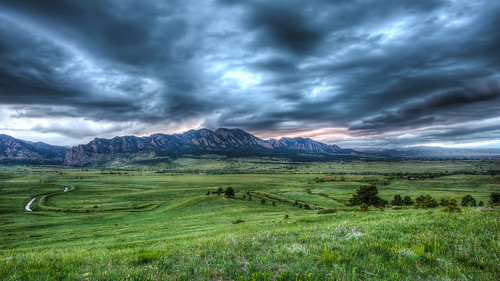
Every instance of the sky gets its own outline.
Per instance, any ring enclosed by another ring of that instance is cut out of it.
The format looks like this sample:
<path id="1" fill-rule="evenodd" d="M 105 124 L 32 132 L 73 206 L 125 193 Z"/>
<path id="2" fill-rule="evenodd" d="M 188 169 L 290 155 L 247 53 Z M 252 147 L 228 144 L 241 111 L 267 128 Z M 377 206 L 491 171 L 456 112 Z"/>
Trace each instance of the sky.
<path id="1" fill-rule="evenodd" d="M 60 0 L 0 0 L 0 132 L 22 139 L 65 145 L 86 143 L 96 137 L 110 137 L 126 135 L 146 136 L 155 133 L 181 133 L 190 129 L 240 128 L 263 139 L 301 136 L 344 147 L 401 147 L 425 145 L 455 147 L 500 147 L 500 1 L 496 0 L 386 0 L 382 1 L 356 0 L 272 0 L 178 0 L 163 1 L 99 0 L 72 1 Z"/>

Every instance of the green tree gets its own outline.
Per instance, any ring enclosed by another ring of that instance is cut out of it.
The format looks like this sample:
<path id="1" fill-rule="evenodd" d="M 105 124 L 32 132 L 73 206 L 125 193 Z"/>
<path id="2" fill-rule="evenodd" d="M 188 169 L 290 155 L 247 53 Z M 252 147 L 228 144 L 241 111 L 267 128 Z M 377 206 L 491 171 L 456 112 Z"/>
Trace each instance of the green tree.
<path id="1" fill-rule="evenodd" d="M 440 201 L 439 205 L 442 206 L 448 206 L 449 200 L 447 200 L 443 198 L 440 200 Z"/>
<path id="2" fill-rule="evenodd" d="M 415 208 L 421 209 L 434 208 L 438 206 L 438 204 L 436 200 L 429 195 L 424 196 L 422 195 L 418 197 L 417 197 L 415 201 Z"/>
<path id="3" fill-rule="evenodd" d="M 235 193 L 232 187 L 228 187 L 224 193 L 226 197 L 230 198 L 234 198 L 235 194 Z"/>
<path id="4" fill-rule="evenodd" d="M 455 199 L 451 198 L 448 202 L 447 207 L 444 209 L 442 210 L 445 212 L 451 212 L 449 213 L 457 212 L 461 212 L 461 210 L 457 203 L 457 201 Z"/>
<path id="5" fill-rule="evenodd" d="M 414 201 L 412 200 L 410 196 L 409 197 L 408 195 L 404 197 L 403 200 L 403 205 L 408 206 L 414 205 Z"/>
<path id="6" fill-rule="evenodd" d="M 218 196 L 224 192 L 225 191 L 221 188 L 223 187 L 219 187 L 216 192 Z"/>
<path id="7" fill-rule="evenodd" d="M 355 194 L 352 197 L 349 201 L 348 206 L 353 206 L 360 205 L 364 203 L 370 206 L 370 205 L 377 206 L 381 206 L 387 204 L 387 201 L 379 197 L 377 188 L 373 185 L 369 185 L 371 186 L 363 186 L 359 187 Z"/>
<path id="8" fill-rule="evenodd" d="M 401 206 L 403 205 L 403 201 L 402 197 L 398 194 L 394 195 L 393 201 L 390 203 L 394 206 Z"/>
<path id="9" fill-rule="evenodd" d="M 476 206 L 476 200 L 469 194 L 465 196 L 464 196 L 461 203 L 462 206 L 467 206 L 471 207 L 472 206 Z"/>
<path id="10" fill-rule="evenodd" d="M 499 206 L 500 204 L 500 193 L 498 192 L 492 192 L 490 195 L 490 199 L 488 203 L 488 205 L 493 206 Z"/>
<path id="11" fill-rule="evenodd" d="M 484 206 L 484 202 L 482 201 L 481 200 L 478 204 L 478 206 Z"/>

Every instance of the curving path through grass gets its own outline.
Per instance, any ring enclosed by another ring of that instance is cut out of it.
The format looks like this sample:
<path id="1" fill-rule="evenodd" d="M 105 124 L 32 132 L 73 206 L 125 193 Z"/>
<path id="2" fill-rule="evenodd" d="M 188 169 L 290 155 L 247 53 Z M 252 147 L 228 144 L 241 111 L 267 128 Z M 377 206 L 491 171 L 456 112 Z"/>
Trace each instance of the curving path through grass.
<path id="1" fill-rule="evenodd" d="M 27 204 L 24 209 L 27 211 L 32 212 L 34 211 L 31 208 L 31 204 L 35 201 L 37 197 L 36 196 L 32 198 Z M 65 185 L 63 192 L 60 193 L 64 193 L 70 190 L 69 189 L 67 186 L 66 186 Z"/>

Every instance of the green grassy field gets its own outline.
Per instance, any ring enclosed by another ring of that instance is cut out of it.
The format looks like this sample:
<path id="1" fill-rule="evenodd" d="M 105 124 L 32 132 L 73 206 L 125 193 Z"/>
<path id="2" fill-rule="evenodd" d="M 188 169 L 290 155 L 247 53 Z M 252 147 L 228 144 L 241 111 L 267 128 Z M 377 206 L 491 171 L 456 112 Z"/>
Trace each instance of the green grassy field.
<path id="1" fill-rule="evenodd" d="M 236 160 L 183 158 L 149 166 L 115 166 L 112 170 L 47 167 L 0 166 L 0 280 L 421 280 L 500 280 L 500 212 L 463 207 L 461 214 L 442 213 L 442 207 L 426 210 L 404 208 L 400 210 L 371 208 L 369 212 L 360 212 L 358 207 L 348 207 L 344 205 L 360 185 L 376 183 L 382 198 L 390 201 L 395 194 L 413 197 L 429 194 L 436 198 L 459 199 L 468 194 L 486 203 L 491 192 L 500 192 L 500 177 L 486 172 L 499 169 L 500 163 L 494 160 L 421 160 L 294 163 L 281 159 L 241 158 Z M 315 206 L 337 209 L 335 213 L 319 214 L 317 210 L 306 210 L 290 203 L 295 200 Z M 225 189 L 230 186 L 237 191 L 234 199 L 207 193 L 221 187 Z M 34 197 L 33 212 L 24 211 L 24 206 Z"/>

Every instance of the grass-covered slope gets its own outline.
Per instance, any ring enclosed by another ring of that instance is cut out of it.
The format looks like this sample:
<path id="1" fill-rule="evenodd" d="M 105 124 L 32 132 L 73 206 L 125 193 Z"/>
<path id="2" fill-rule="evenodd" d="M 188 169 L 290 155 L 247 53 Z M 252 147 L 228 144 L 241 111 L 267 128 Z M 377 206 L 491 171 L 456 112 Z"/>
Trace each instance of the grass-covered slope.
<path id="1" fill-rule="evenodd" d="M 371 164 L 362 164 L 375 171 L 362 175 L 333 173 L 325 182 L 318 181 L 324 174 L 288 174 L 277 164 L 278 174 L 227 174 L 219 175 L 146 171 L 142 166 L 129 171 L 73 170 L 58 170 L 48 167 L 3 167 L 0 171 L 0 280 L 273 280 L 428 280 L 498 280 L 500 276 L 500 213 L 496 211 L 481 212 L 474 208 L 463 208 L 460 214 L 444 213 L 442 209 L 416 210 L 412 208 L 397 210 L 372 208 L 366 213 L 359 212 L 359 207 L 347 207 L 343 205 L 359 186 L 371 182 L 384 183 L 378 186 L 382 198 L 389 200 L 396 194 L 409 195 L 413 198 L 421 194 L 430 194 L 436 198 L 461 198 L 468 193 L 486 203 L 489 193 L 500 190 L 499 177 L 479 174 L 482 169 L 494 169 L 496 163 L 479 165 L 475 162 L 448 162 L 445 169 L 451 171 L 468 163 L 478 175 L 451 174 L 444 176 L 414 180 L 375 174 L 386 170 L 382 165 L 379 171 Z M 324 214 L 294 206 L 294 201 L 337 209 L 334 213 Z M 237 190 L 235 199 L 206 193 L 228 185 Z M 24 206 L 33 196 L 37 198 L 33 204 L 33 212 L 24 211 Z M 324 167 L 325 163 L 311 163 L 309 167 Z M 68 192 L 62 192 L 65 186 L 69 187 Z M 405 162 L 398 167 L 403 170 Z"/>

